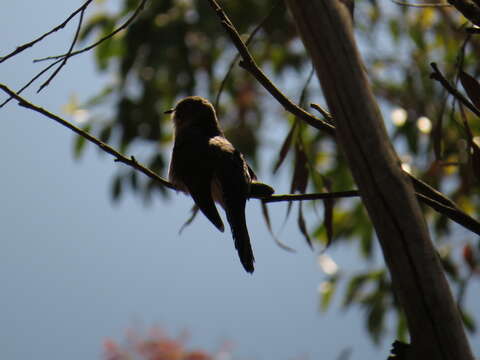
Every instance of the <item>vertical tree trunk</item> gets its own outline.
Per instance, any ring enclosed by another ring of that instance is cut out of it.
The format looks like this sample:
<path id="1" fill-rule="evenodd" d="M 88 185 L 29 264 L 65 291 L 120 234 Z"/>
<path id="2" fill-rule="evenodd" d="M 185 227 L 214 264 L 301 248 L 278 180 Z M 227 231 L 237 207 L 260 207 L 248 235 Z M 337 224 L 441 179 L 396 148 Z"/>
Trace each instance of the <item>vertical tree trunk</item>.
<path id="1" fill-rule="evenodd" d="M 312 59 L 326 99 L 337 128 L 337 141 L 346 155 L 349 165 L 381 244 L 384 257 L 390 272 L 394 288 L 407 317 L 412 343 L 410 359 L 473 360 L 459 314 L 428 233 L 427 227 L 410 182 L 401 169 L 399 160 L 388 138 L 379 109 L 372 92 L 353 35 L 351 18 L 344 0 L 286 0 L 304 43 Z"/>

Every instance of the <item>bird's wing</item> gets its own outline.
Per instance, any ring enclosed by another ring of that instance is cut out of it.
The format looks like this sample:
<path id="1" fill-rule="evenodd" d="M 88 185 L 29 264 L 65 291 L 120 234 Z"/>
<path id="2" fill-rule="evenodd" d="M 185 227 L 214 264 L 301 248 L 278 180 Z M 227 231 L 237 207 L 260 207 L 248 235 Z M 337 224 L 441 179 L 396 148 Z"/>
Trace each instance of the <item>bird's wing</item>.
<path id="1" fill-rule="evenodd" d="M 193 150 L 189 147 L 186 149 L 176 149 L 173 154 L 172 158 L 171 169 L 175 169 L 171 173 L 176 183 L 180 185 L 186 189 L 202 212 L 220 231 L 224 232 L 224 225 L 220 217 L 212 197 L 211 183 L 213 178 L 213 174 L 214 160 L 209 152 L 209 146 L 203 147 L 202 144 L 195 144 L 198 146 L 192 146 Z"/>
<path id="2" fill-rule="evenodd" d="M 212 177 L 206 177 L 200 176 L 195 179 L 187 178 L 184 180 L 185 184 L 189 191 L 189 192 L 195 203 L 206 217 L 222 232 L 224 231 L 224 225 L 219 215 L 218 211 L 212 198 L 211 191 L 211 183 Z"/>
<path id="3" fill-rule="evenodd" d="M 242 155 L 224 138 L 217 137 L 210 141 L 212 151 L 216 157 L 214 176 L 217 178 L 221 188 L 223 203 L 228 221 L 230 225 L 235 246 L 237 250 L 242 264 L 247 272 L 254 272 L 254 257 L 250 242 L 245 216 L 245 205 L 249 193 L 250 177 L 248 167 Z"/>

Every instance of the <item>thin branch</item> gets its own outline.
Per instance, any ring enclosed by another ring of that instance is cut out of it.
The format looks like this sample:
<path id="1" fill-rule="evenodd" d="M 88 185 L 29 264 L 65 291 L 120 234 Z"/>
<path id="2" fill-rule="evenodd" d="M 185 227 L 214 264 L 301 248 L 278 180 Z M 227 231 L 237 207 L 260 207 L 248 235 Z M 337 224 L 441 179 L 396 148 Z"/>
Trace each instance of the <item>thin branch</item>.
<path id="1" fill-rule="evenodd" d="M 74 17 L 80 12 L 84 12 L 93 0 L 87 0 L 84 4 L 71 14 L 65 21 L 48 32 L 42 35 L 28 43 L 19 46 L 13 51 L 5 56 L 0 57 L 0 64 L 10 58 L 31 47 L 53 33 L 65 27 L 70 21 Z"/>
<path id="2" fill-rule="evenodd" d="M 59 59 L 67 57 L 72 57 L 88 51 L 96 47 L 105 41 L 111 38 L 121 31 L 127 28 L 131 24 L 144 8 L 148 0 L 142 0 L 135 10 L 133 14 L 121 25 L 113 31 L 92 44 L 82 49 L 73 52 L 69 54 L 68 53 L 64 54 L 51 56 L 34 60 L 34 62 L 38 62 L 48 60 L 52 60 Z"/>
<path id="3" fill-rule="evenodd" d="M 410 7 L 424 8 L 431 7 L 451 7 L 452 5 L 445 3 L 411 3 L 404 1 L 394 0 L 390 0 L 394 3 L 398 5 Z"/>
<path id="4" fill-rule="evenodd" d="M 143 9 L 145 5 L 148 0 L 142 0 L 142 1 L 137 8 L 130 18 L 123 24 L 118 28 L 111 33 L 102 38 L 93 44 L 87 47 L 77 51 L 69 51 L 71 53 L 34 60 L 36 62 L 46 60 L 56 60 L 51 64 L 46 67 L 42 70 L 30 80 L 20 89 L 16 92 L 18 96 L 19 95 L 40 77 L 58 63 L 67 61 L 67 59 L 74 56 L 89 50 L 99 45 L 99 44 L 113 36 L 120 31 L 127 27 L 138 15 Z M 92 0 L 89 0 L 81 7 L 72 14 L 67 20 L 69 21 L 75 15 L 83 9 L 85 9 Z M 0 104 L 0 108 L 7 104 L 12 98 L 12 96 Z M 66 22 L 58 27 L 59 28 L 65 26 Z M 58 73 L 59 69 L 58 67 L 54 73 Z M 31 43 L 38 42 L 40 38 Z M 55 28 L 50 33 L 59 29 Z M 47 82 L 51 81 L 52 75 Z M 37 91 L 39 91 L 43 88 L 43 84 L 42 87 Z M 45 37 L 48 33 L 42 36 Z M 24 48 L 27 45 L 23 45 Z"/>
<path id="5" fill-rule="evenodd" d="M 352 191 L 331 192 L 323 193 L 301 194 L 270 195 L 270 197 L 261 199 L 266 203 L 280 202 L 287 201 L 294 201 L 317 200 L 334 199 L 341 198 L 358 197 L 359 195 L 358 190 L 350 190 Z"/>
<path id="6" fill-rule="evenodd" d="M 235 65 L 240 58 L 240 54 L 237 53 L 234 58 L 231 62 L 227 71 L 221 83 L 215 99 L 214 106 L 215 108 L 219 108 L 218 107 L 223 90 L 229 77 L 231 72 L 232 72 Z M 254 29 L 250 34 L 246 41 L 245 40 L 245 45 L 248 47 L 258 32 L 264 25 L 274 12 L 279 5 L 283 3 L 283 0 L 279 0 L 272 8 L 269 12 L 260 22 Z"/>
<path id="7" fill-rule="evenodd" d="M 49 85 L 49 84 L 60 71 L 66 64 L 73 50 L 78 39 L 79 34 L 83 23 L 83 19 L 85 11 L 85 8 L 81 10 L 79 20 L 75 34 L 66 56 L 57 68 L 50 76 L 40 87 L 37 91 L 38 94 L 44 88 Z"/>
<path id="8" fill-rule="evenodd" d="M 146 167 L 139 163 L 137 161 L 133 156 L 127 157 L 85 131 L 75 126 L 69 122 L 46 110 L 27 101 L 27 100 L 20 96 L 3 84 L 0 84 L 0 89 L 19 102 L 20 106 L 30 109 L 47 117 L 66 127 L 97 146 L 104 151 L 115 157 L 116 161 L 121 162 L 134 168 L 151 178 L 159 182 L 168 188 L 177 190 L 175 186 Z"/>
<path id="9" fill-rule="evenodd" d="M 315 128 L 325 131 L 333 135 L 335 131 L 334 127 L 328 123 L 314 116 L 298 106 L 287 98 L 270 80 L 257 65 L 241 38 L 236 29 L 223 10 L 217 3 L 215 0 L 208 0 L 210 4 L 215 11 L 227 33 L 242 57 L 242 61 L 240 62 L 240 66 L 252 74 L 275 99 L 289 112 L 302 119 Z"/>
<path id="10" fill-rule="evenodd" d="M 476 115 L 480 117 L 480 111 L 462 94 L 453 86 L 447 80 L 440 71 L 436 63 L 433 62 L 430 64 L 434 71 L 430 76 L 430 78 L 440 82 L 443 87 L 452 95 L 463 104 Z"/>

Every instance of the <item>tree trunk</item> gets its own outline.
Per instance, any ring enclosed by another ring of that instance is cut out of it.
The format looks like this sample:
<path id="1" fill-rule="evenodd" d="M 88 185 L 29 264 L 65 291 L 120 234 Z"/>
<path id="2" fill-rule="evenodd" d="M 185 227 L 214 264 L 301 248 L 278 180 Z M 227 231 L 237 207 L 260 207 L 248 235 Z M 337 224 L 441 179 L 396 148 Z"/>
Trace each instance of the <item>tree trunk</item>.
<path id="1" fill-rule="evenodd" d="M 380 112 L 369 83 L 353 35 L 351 17 L 344 0 L 286 0 L 306 48 L 312 59 L 326 99 L 337 128 L 337 140 L 346 157 L 364 203 L 374 226 L 381 245 L 385 260 L 390 272 L 394 289 L 406 314 L 411 338 L 411 351 L 407 359 L 473 360 L 473 357 L 463 327 L 462 322 L 431 240 L 411 183 L 401 169 L 399 160 L 388 138 Z"/>

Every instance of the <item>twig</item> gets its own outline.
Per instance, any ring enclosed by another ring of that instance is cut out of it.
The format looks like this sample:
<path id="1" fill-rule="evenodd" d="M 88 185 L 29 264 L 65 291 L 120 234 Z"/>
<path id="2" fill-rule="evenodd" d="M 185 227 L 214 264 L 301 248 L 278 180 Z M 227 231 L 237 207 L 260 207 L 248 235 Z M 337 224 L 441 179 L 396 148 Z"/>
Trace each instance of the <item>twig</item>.
<path id="1" fill-rule="evenodd" d="M 134 168 L 171 189 L 177 189 L 174 185 L 169 182 L 141 164 L 132 156 L 130 158 L 120 153 L 108 145 L 88 133 L 56 115 L 46 110 L 27 101 L 27 100 L 20 96 L 3 84 L 0 84 L 0 89 L 2 90 L 10 96 L 18 101 L 20 106 L 30 109 L 47 117 L 66 127 L 90 142 L 96 145 L 104 151 L 115 157 L 115 161 L 121 162 Z"/>
<path id="2" fill-rule="evenodd" d="M 447 91 L 468 108 L 476 115 L 480 117 L 480 111 L 462 94 L 454 87 L 449 83 L 440 71 L 436 63 L 434 61 L 430 64 L 434 71 L 430 76 L 430 78 L 435 80 L 441 83 L 441 84 Z"/>
<path id="3" fill-rule="evenodd" d="M 215 108 L 219 108 L 218 107 L 223 90 L 230 75 L 235 65 L 240 58 L 240 54 L 236 54 L 234 58 L 231 62 L 227 71 L 221 83 L 215 99 L 214 106 Z M 279 5 L 283 3 L 283 0 L 279 0 L 272 8 L 269 12 L 252 31 L 245 42 L 245 45 L 248 47 L 257 33 L 264 25 L 274 12 L 274 11 Z"/>
<path id="4" fill-rule="evenodd" d="M 51 56 L 34 60 L 34 62 L 39 62 L 48 60 L 52 60 L 59 59 L 67 57 L 72 57 L 77 55 L 88 51 L 96 47 L 105 41 L 111 38 L 121 31 L 128 27 L 144 8 L 148 0 L 142 0 L 135 10 L 133 14 L 121 25 L 113 31 L 92 44 L 81 49 L 73 52 L 64 54 Z"/>
<path id="5" fill-rule="evenodd" d="M 225 29 L 242 57 L 242 61 L 240 62 L 240 66 L 252 74 L 275 99 L 289 112 L 302 119 L 315 128 L 325 131 L 333 135 L 335 131 L 334 127 L 328 123 L 314 116 L 298 106 L 287 98 L 270 80 L 257 65 L 241 38 L 236 29 L 223 10 L 217 3 L 215 0 L 208 0 L 210 4 L 220 19 L 222 25 Z"/>
<path id="6" fill-rule="evenodd" d="M 358 190 L 350 190 L 352 191 L 330 192 L 324 193 L 302 194 L 295 194 L 275 195 L 271 195 L 270 197 L 261 199 L 266 203 L 280 202 L 287 201 L 295 201 L 316 200 L 335 199 L 339 198 L 358 197 L 359 193 Z"/>
<path id="7" fill-rule="evenodd" d="M 87 0 L 84 4 L 71 14 L 65 21 L 48 32 L 35 39 L 30 42 L 17 47 L 15 50 L 5 56 L 0 57 L 0 64 L 10 58 L 31 47 L 53 33 L 65 27 L 70 21 L 74 17 L 80 12 L 84 12 L 93 0 Z"/>
<path id="8" fill-rule="evenodd" d="M 71 51 L 66 54 L 33 60 L 37 62 L 45 60 L 57 60 L 46 67 L 25 84 L 22 88 L 17 91 L 17 95 L 21 93 L 26 89 L 42 75 L 58 63 L 62 62 L 66 63 L 67 59 L 84 52 L 90 50 L 111 37 L 128 26 L 138 15 L 143 9 L 148 0 L 143 0 L 129 19 L 118 28 L 111 33 L 102 38 L 93 44 L 87 47 L 77 51 Z M 73 18 L 73 16 L 85 9 L 92 0 L 89 0 L 81 7 L 74 12 L 65 22 L 41 37 L 31 42 L 31 47 L 34 43 L 39 41 L 49 34 L 65 26 L 65 24 Z M 7 104 L 12 98 L 12 96 L 0 104 L 0 108 Z M 54 74 L 47 80 L 47 84 L 51 79 L 61 69 L 57 68 Z M 22 45 L 22 48 L 26 48 L 28 44 Z M 14 56 L 9 53 L 8 57 Z M 39 91 L 42 89 L 44 85 L 38 90 Z M 6 60 L 4 57 L 2 61 Z"/>
<path id="9" fill-rule="evenodd" d="M 83 23 L 83 19 L 85 11 L 85 8 L 81 10 L 79 20 L 75 34 L 71 44 L 67 53 L 67 56 L 63 58 L 62 62 L 60 64 L 57 68 L 50 76 L 40 87 L 37 91 L 38 94 L 44 88 L 49 85 L 49 84 L 60 71 L 66 64 L 73 50 L 78 39 L 79 34 Z"/>

